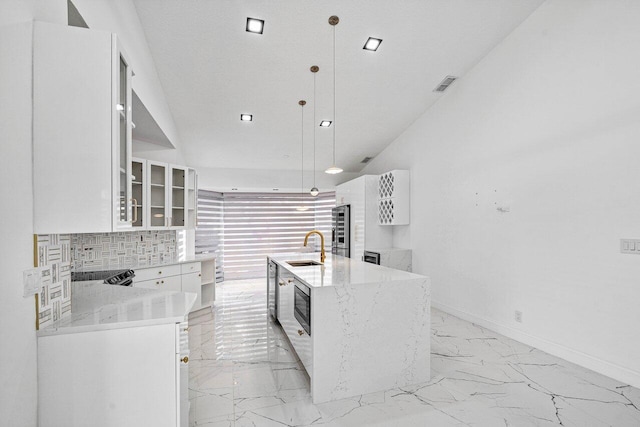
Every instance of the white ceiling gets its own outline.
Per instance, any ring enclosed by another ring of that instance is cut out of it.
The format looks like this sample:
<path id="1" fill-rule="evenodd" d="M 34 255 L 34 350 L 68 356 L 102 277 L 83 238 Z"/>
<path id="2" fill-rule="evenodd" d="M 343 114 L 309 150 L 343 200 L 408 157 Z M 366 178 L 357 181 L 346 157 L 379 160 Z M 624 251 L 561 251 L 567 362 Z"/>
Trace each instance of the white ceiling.
<path id="1" fill-rule="evenodd" d="M 313 138 L 315 130 L 317 170 L 323 170 L 332 164 L 333 130 L 317 127 L 321 119 L 333 120 L 333 27 L 326 22 L 331 15 L 338 15 L 341 21 L 336 27 L 336 128 L 337 164 L 347 171 L 358 172 L 364 165 L 359 162 L 366 156 L 375 157 L 442 95 L 432 91 L 446 75 L 462 76 L 538 7 L 544 0 L 274 0 L 134 0 L 169 105 L 178 130 L 187 162 L 194 167 L 276 169 L 300 169 L 301 154 L 301 98 L 306 100 L 304 129 L 305 169 L 313 167 Z M 264 33 L 260 35 L 245 32 L 246 17 L 265 19 Z M 369 36 L 384 39 L 377 52 L 364 51 L 362 47 Z M 313 75 L 308 69 L 316 64 L 321 68 L 316 77 L 316 121 L 313 120 Z M 254 122 L 240 122 L 240 113 L 254 114 Z"/>

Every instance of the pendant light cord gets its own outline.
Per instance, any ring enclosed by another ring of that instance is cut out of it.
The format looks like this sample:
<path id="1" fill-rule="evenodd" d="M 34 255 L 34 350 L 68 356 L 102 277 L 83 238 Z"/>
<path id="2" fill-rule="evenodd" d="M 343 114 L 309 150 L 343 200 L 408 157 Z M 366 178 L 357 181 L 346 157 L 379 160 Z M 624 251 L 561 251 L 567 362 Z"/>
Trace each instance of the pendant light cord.
<path id="1" fill-rule="evenodd" d="M 336 140 L 335 136 L 336 116 L 336 52 L 335 29 L 335 25 L 333 25 L 333 78 L 334 100 L 334 111 L 333 134 L 333 165 L 336 166 Z"/>
<path id="2" fill-rule="evenodd" d="M 314 84 L 313 89 L 313 97 L 314 95 L 313 104 L 313 130 L 314 128 L 313 137 L 313 188 L 317 187 L 316 186 L 316 128 L 316 73 L 313 73 L 313 79 Z"/>
<path id="3" fill-rule="evenodd" d="M 301 201 L 303 200 L 304 196 L 304 182 L 303 184 L 304 176 L 304 121 L 304 105 L 301 105 Z"/>

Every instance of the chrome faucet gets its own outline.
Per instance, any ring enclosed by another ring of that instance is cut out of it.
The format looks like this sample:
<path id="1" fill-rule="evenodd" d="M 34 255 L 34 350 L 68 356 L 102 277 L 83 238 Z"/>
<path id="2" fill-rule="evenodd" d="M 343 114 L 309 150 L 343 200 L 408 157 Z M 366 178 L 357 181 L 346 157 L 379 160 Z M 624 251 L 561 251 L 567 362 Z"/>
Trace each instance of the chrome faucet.
<path id="1" fill-rule="evenodd" d="M 312 230 L 306 234 L 304 241 L 304 246 L 306 247 L 307 245 L 309 236 L 313 234 L 317 234 L 320 236 L 321 240 L 321 252 L 320 259 L 321 263 L 324 263 L 326 258 L 324 242 L 324 236 L 320 231 L 316 230 Z"/>

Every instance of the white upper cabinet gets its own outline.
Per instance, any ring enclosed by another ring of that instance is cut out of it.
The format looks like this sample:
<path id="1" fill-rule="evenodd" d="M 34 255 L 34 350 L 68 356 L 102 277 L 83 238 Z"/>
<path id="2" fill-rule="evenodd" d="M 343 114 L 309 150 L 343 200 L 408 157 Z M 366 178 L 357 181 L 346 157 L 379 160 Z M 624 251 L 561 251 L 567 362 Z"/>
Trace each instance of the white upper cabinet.
<path id="1" fill-rule="evenodd" d="M 33 126 L 34 234 L 61 233 L 111 232 L 131 229 L 134 218 L 132 195 L 131 144 L 131 65 L 116 36 L 107 32 L 35 22 L 33 42 Z"/>
<path id="2" fill-rule="evenodd" d="M 197 189 L 197 176 L 195 170 L 181 166 L 144 159 L 135 158 L 131 161 L 133 177 L 134 228 L 146 230 L 159 229 L 182 229 L 194 227 L 197 214 L 195 204 Z"/>
<path id="3" fill-rule="evenodd" d="M 410 216 L 410 175 L 408 170 L 394 170 L 383 174 L 378 177 L 378 223 L 381 225 L 405 225 L 409 224 Z"/>

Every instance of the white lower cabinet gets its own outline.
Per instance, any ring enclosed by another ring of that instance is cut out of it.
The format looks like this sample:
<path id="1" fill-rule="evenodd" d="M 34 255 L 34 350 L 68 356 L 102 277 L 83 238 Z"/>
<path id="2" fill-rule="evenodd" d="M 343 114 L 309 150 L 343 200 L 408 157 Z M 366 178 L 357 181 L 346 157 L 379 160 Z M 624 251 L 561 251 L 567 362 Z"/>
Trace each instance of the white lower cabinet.
<path id="1" fill-rule="evenodd" d="M 201 262 L 191 262 L 189 263 L 179 264 L 140 269 L 134 269 L 135 275 L 133 283 L 133 287 L 171 291 L 196 293 L 197 297 L 196 301 L 191 311 L 195 311 L 201 308 L 202 295 Z"/>
<path id="2" fill-rule="evenodd" d="M 181 284 L 182 292 L 190 292 L 198 294 L 192 310 L 193 311 L 200 309 L 202 304 L 201 300 L 202 296 L 202 289 L 201 266 L 200 262 L 193 262 L 195 263 L 181 264 Z"/>
<path id="3" fill-rule="evenodd" d="M 188 427 L 188 421 L 188 367 L 188 339 L 185 322 L 45 336 L 38 337 L 38 415 L 40 427 L 72 427 L 76 426 L 111 427 Z"/>
<path id="4" fill-rule="evenodd" d="M 312 377 L 312 343 L 311 338 L 306 332 L 296 318 L 294 313 L 295 307 L 295 284 L 296 280 L 291 273 L 280 267 L 281 272 L 278 279 L 278 319 L 288 338 L 303 364 L 309 376 Z"/>

